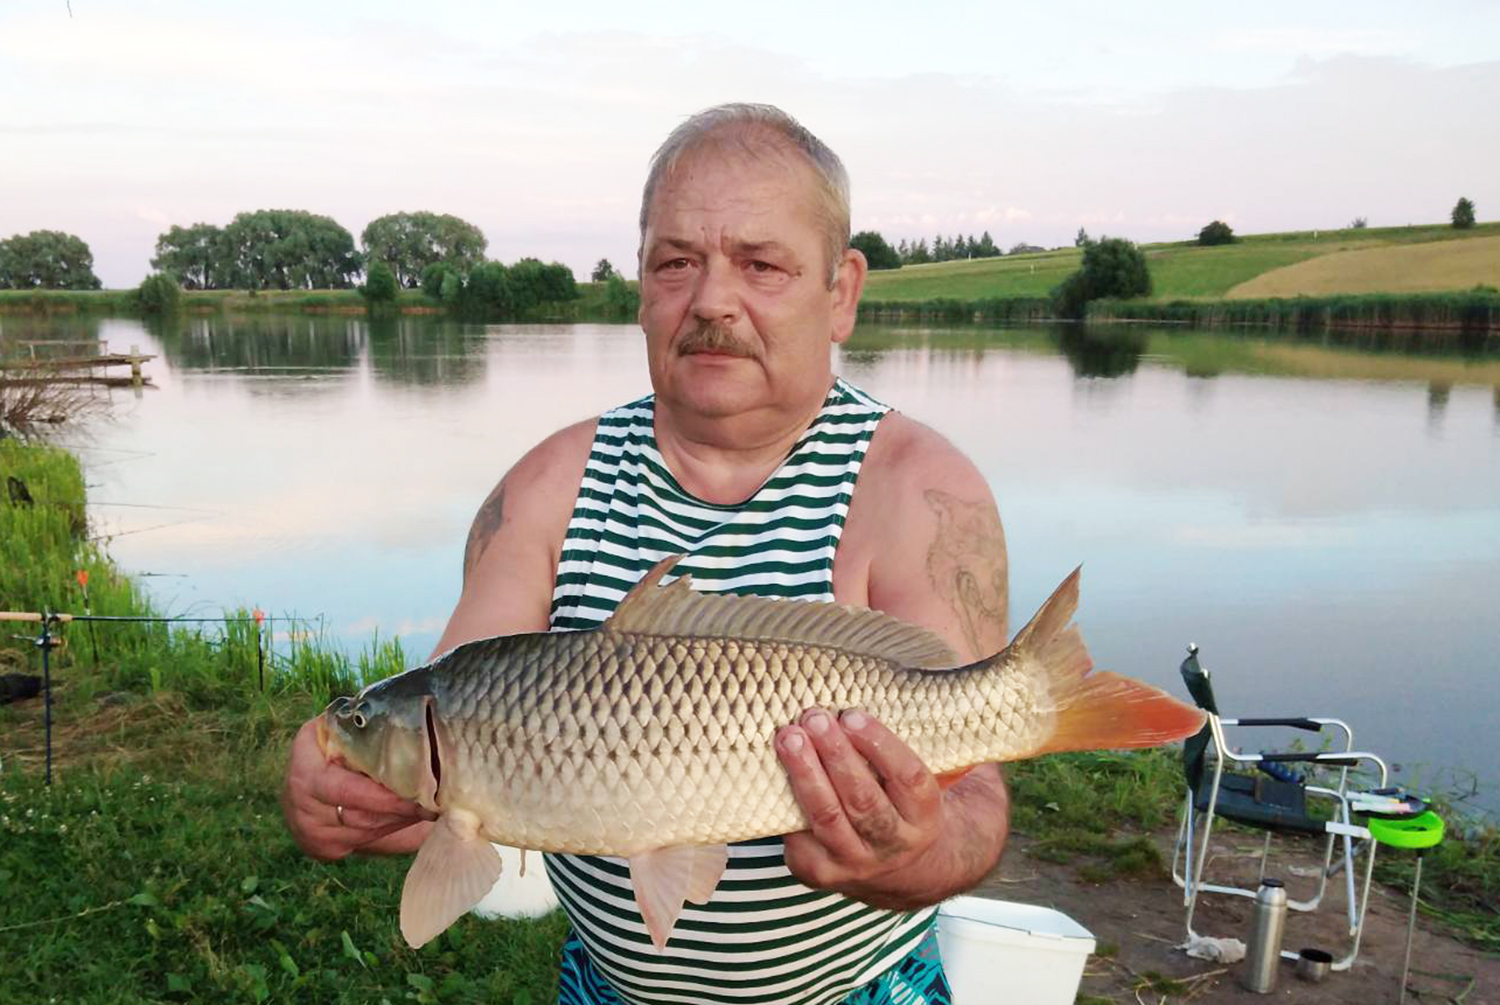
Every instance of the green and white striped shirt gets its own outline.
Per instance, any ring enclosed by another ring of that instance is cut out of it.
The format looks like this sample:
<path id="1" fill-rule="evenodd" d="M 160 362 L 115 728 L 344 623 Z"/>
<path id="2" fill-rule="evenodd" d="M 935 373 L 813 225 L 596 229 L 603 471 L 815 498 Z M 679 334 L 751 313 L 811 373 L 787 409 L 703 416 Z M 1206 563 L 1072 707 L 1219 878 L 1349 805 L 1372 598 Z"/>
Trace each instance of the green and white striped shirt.
<path id="1" fill-rule="evenodd" d="M 679 552 L 688 555 L 673 572 L 690 573 L 698 590 L 832 601 L 832 566 L 856 481 L 872 435 L 889 408 L 840 379 L 835 381 L 817 417 L 780 467 L 751 498 L 737 505 L 708 504 L 687 493 L 672 476 L 655 444 L 651 396 L 601 416 L 558 566 L 550 620 L 554 629 L 588 629 L 604 621 L 629 589 L 660 559 Z M 593 964 L 627 1003 L 811 1004 L 836 1003 L 906 957 L 926 935 L 934 909 L 895 913 L 802 885 L 787 870 L 779 837 L 732 845 L 726 872 L 708 905 L 686 905 L 663 954 L 655 952 L 634 901 L 625 860 L 596 856 L 548 855 L 546 864 L 556 892 Z"/>

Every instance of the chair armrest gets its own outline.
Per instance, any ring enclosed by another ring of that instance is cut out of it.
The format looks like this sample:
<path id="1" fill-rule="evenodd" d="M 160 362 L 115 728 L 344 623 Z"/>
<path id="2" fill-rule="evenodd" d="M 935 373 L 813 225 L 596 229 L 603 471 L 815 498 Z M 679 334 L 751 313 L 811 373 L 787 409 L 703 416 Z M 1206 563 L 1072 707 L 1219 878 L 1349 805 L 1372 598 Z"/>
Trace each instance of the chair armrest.
<path id="1" fill-rule="evenodd" d="M 1382 786 L 1386 784 L 1387 770 L 1383 761 L 1379 756 L 1369 752 L 1275 752 L 1252 754 L 1241 754 L 1230 751 L 1222 751 L 1222 756 L 1227 760 L 1242 764 L 1255 764 L 1267 762 L 1296 762 L 1325 764 L 1334 766 L 1353 767 L 1366 760 L 1371 761 L 1379 768 L 1382 780 Z"/>
<path id="2" fill-rule="evenodd" d="M 1242 726 L 1246 727 L 1277 726 L 1294 728 L 1318 733 L 1324 726 L 1334 726 L 1343 732 L 1345 739 L 1344 751 L 1353 750 L 1352 737 L 1352 728 L 1344 721 L 1338 718 L 1313 716 L 1309 717 L 1240 718 L 1239 719 L 1219 717 L 1220 726 Z"/>
<path id="3" fill-rule="evenodd" d="M 1321 722 L 1315 719 L 1302 717 L 1289 717 L 1285 718 L 1242 718 L 1236 719 L 1222 718 L 1221 723 L 1226 726 L 1243 726 L 1247 727 L 1266 726 L 1282 726 L 1317 732 L 1321 730 L 1322 726 Z"/>

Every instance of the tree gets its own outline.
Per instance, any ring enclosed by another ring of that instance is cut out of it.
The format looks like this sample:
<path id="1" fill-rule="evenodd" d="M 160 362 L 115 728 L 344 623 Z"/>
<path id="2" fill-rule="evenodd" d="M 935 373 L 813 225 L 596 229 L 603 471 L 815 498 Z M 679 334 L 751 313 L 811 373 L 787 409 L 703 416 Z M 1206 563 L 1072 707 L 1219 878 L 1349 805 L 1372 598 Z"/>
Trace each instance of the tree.
<path id="1" fill-rule="evenodd" d="M 1123 239 L 1107 237 L 1085 246 L 1080 269 L 1068 277 L 1052 293 L 1058 312 L 1065 317 L 1081 318 L 1089 301 L 1105 297 L 1126 298 L 1150 295 L 1152 285 L 1145 255 L 1132 243 Z"/>
<path id="2" fill-rule="evenodd" d="M 861 252 L 864 256 L 871 270 L 899 269 L 902 263 L 900 255 L 878 232 L 866 230 L 855 234 L 850 240 L 850 247 Z"/>
<path id="3" fill-rule="evenodd" d="M 391 266 L 400 284 L 407 289 L 419 286 L 425 268 L 436 262 L 447 262 L 463 275 L 483 262 L 487 241 L 478 227 L 454 216 L 427 212 L 398 212 L 372 220 L 361 233 L 361 241 L 366 257 L 383 259 Z"/>
<path id="4" fill-rule="evenodd" d="M 591 281 L 596 283 L 608 281 L 613 276 L 617 274 L 612 265 L 607 258 L 601 258 L 594 268 L 591 274 Z"/>
<path id="5" fill-rule="evenodd" d="M 360 289 L 360 293 L 371 307 L 379 305 L 393 305 L 397 299 L 399 288 L 394 272 L 385 262 L 377 260 L 370 263 L 366 275 L 366 282 Z"/>
<path id="6" fill-rule="evenodd" d="M 984 231 L 979 240 L 973 247 L 973 255 L 980 258 L 995 257 L 1000 255 L 1001 251 L 995 244 L 992 237 L 988 231 Z"/>
<path id="7" fill-rule="evenodd" d="M 1219 220 L 1215 220 L 1204 226 L 1198 234 L 1198 244 L 1205 246 L 1223 245 L 1233 243 L 1237 240 L 1229 225 Z"/>
<path id="8" fill-rule="evenodd" d="M 216 258 L 215 282 L 227 288 L 282 289 L 350 288 L 364 264 L 349 232 L 329 217 L 296 210 L 262 210 L 238 214 L 224 229 Z"/>
<path id="9" fill-rule="evenodd" d="M 217 267 L 223 244 L 223 231 L 218 227 L 204 222 L 187 227 L 174 225 L 165 233 L 158 236 L 151 264 L 154 269 L 175 274 L 186 289 L 217 289 L 216 281 L 223 270 Z"/>
<path id="10" fill-rule="evenodd" d="M 1452 227 L 1459 229 L 1466 229 L 1474 227 L 1476 220 L 1474 203 L 1466 197 L 1460 197 L 1451 213 Z"/>
<path id="11" fill-rule="evenodd" d="M 933 261 L 925 237 L 912 244 L 906 262 L 910 264 L 921 264 Z"/>
<path id="12" fill-rule="evenodd" d="M 1090 238 L 1085 229 L 1080 227 L 1075 237 L 1075 247 L 1081 248 L 1087 246 L 1090 242 Z"/>
<path id="13" fill-rule="evenodd" d="M 0 241 L 0 288 L 23 289 L 62 289 L 79 290 L 100 289 L 101 283 L 92 270 L 93 258 L 88 245 L 79 237 L 59 231 L 39 230 Z"/>
<path id="14" fill-rule="evenodd" d="M 1368 225 L 1367 218 L 1361 216 L 1353 219 L 1349 225 L 1349 229 L 1366 229 Z"/>

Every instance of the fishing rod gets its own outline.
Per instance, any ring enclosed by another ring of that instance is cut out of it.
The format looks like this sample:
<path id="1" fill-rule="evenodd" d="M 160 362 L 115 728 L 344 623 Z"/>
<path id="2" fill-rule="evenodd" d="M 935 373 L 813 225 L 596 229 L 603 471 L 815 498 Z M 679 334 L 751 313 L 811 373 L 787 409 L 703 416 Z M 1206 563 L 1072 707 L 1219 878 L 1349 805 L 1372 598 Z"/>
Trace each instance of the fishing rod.
<path id="1" fill-rule="evenodd" d="M 45 783 L 50 786 L 52 779 L 52 703 L 50 665 L 50 652 L 63 644 L 64 640 L 54 632 L 54 628 L 71 622 L 204 623 L 239 623 L 252 622 L 257 625 L 256 640 L 258 678 L 260 690 L 265 691 L 264 652 L 260 627 L 263 622 L 277 620 L 256 609 L 251 616 L 219 617 L 153 616 L 138 615 L 116 616 L 41 611 L 0 611 L 0 622 L 36 623 L 41 627 L 34 640 L 25 635 L 16 637 L 30 641 L 40 650 L 43 674 L 45 753 Z M 97 660 L 97 645 L 94 653 Z"/>

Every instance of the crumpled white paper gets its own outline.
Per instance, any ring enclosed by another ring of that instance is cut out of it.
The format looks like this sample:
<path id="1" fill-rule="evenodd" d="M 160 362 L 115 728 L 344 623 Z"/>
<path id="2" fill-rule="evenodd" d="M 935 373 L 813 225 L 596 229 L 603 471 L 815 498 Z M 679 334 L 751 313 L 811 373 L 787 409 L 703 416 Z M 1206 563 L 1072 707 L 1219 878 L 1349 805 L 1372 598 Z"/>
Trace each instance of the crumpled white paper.
<path id="1" fill-rule="evenodd" d="M 1213 962 L 1232 963 L 1242 960 L 1246 955 L 1246 943 L 1236 938 L 1218 938 L 1203 936 L 1198 936 L 1176 947 L 1185 951 L 1188 956 Z"/>

